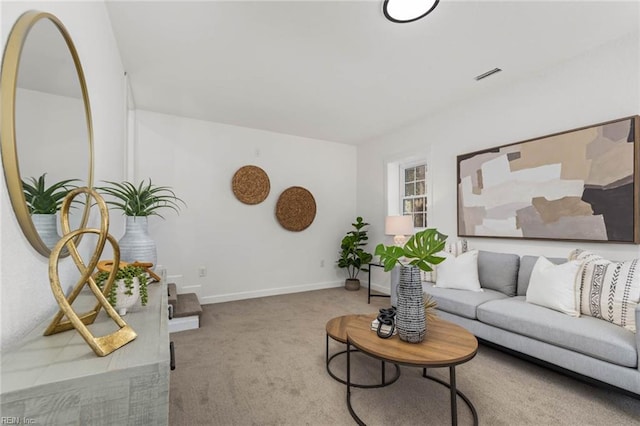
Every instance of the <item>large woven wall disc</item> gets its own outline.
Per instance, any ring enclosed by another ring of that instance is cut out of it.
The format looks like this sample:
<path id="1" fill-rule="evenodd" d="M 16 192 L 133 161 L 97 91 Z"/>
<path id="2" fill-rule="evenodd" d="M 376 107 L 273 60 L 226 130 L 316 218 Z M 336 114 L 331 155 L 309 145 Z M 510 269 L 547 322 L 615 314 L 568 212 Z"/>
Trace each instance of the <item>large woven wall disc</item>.
<path id="1" fill-rule="evenodd" d="M 277 202 L 276 209 L 276 216 L 279 223 L 286 229 L 292 231 L 302 231 L 311 225 L 315 217 L 316 211 L 316 204 L 313 195 L 306 189 L 302 187 L 293 186 L 282 192 Z"/>
<path id="2" fill-rule="evenodd" d="M 232 179 L 232 188 L 235 195 L 240 201 L 246 204 L 257 204 L 265 200 L 269 193 L 270 189 L 270 182 L 268 177 L 264 170 L 259 167 L 251 165 L 246 165 L 237 170 Z"/>

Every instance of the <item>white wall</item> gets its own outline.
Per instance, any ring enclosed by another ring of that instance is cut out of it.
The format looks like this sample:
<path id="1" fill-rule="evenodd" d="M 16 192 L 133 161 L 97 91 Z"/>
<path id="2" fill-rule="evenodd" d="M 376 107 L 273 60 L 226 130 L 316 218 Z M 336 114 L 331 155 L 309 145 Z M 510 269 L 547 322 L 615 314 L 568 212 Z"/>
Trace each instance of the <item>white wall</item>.
<path id="1" fill-rule="evenodd" d="M 95 175 L 97 179 L 122 179 L 124 171 L 125 99 L 124 72 L 105 7 L 102 2 L 3 2 L 1 3 L 2 45 L 3 50 L 14 22 L 25 11 L 33 9 L 54 13 L 63 23 L 73 39 L 85 72 L 93 115 L 95 159 Z M 0 304 L 1 318 L 0 329 L 2 350 L 8 348 L 37 325 L 50 317 L 58 310 L 50 289 L 47 270 L 48 260 L 37 253 L 23 236 L 13 213 L 2 174 L 0 178 L 0 210 Z M 62 276 L 65 289 L 74 285 L 67 279 L 75 275 L 71 259 L 61 261 Z M 123 226 L 115 219 L 112 234 L 120 233 Z M 65 153 L 61 152 L 58 160 L 64 161 Z"/>
<path id="2" fill-rule="evenodd" d="M 158 264 L 167 268 L 168 274 L 179 286 L 179 293 L 196 291 L 202 303 L 208 303 L 343 285 L 345 275 L 334 266 L 340 242 L 356 215 L 356 148 L 352 146 L 142 111 L 136 111 L 135 177 L 137 181 L 151 177 L 154 184 L 171 186 L 188 205 L 179 216 L 169 211 L 164 214 L 166 220 L 150 219 L 150 233 L 158 245 Z M 275 218 L 275 208 L 279 193 L 291 186 L 303 186 L 313 194 L 318 208 L 312 225 L 299 233 L 283 229 Z M 270 178 L 271 190 L 266 200 L 256 205 L 246 205 L 236 199 L 231 188 L 232 175 L 241 167 L 250 164 L 263 168 Z M 207 277 L 198 277 L 198 267 L 207 268 Z"/>
<path id="3" fill-rule="evenodd" d="M 415 124 L 372 141 L 358 150 L 358 211 L 368 215 L 376 229 L 381 229 L 386 213 L 384 163 L 388 161 L 422 152 L 429 152 L 429 176 L 431 183 L 429 226 L 456 238 L 456 155 L 529 139 L 640 113 L 640 46 L 638 34 L 633 34 L 548 69 L 533 73 L 530 78 L 440 112 Z M 614 259 L 636 258 L 640 253 L 638 245 L 492 239 L 486 238 L 470 238 L 471 247 L 493 251 L 565 257 L 572 248 L 580 247 L 592 250 Z M 388 288 L 388 275 L 374 271 L 372 282 Z M 375 231 L 369 240 L 380 243 L 385 236 Z M 491 78 L 500 79 L 500 74 Z"/>

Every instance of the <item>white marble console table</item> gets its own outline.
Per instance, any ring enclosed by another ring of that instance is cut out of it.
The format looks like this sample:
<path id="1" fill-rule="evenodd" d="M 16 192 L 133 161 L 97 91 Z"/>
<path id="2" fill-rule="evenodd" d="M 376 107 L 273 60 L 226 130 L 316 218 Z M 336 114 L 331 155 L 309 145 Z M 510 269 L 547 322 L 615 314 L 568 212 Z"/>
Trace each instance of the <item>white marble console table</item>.
<path id="1" fill-rule="evenodd" d="M 98 358 L 75 330 L 69 331 L 46 337 L 42 335 L 50 319 L 28 335 L 20 345 L 1 354 L 0 415 L 3 419 L 19 419 L 19 424 L 76 425 L 168 425 L 168 419 L 170 359 L 166 284 L 153 283 L 149 285 L 149 300 L 146 307 L 136 306 L 122 318 L 138 333 L 136 339 L 108 356 Z M 102 310 L 95 323 L 88 328 L 98 337 L 118 329 Z M 91 295 L 86 288 L 73 305 L 91 302 Z"/>

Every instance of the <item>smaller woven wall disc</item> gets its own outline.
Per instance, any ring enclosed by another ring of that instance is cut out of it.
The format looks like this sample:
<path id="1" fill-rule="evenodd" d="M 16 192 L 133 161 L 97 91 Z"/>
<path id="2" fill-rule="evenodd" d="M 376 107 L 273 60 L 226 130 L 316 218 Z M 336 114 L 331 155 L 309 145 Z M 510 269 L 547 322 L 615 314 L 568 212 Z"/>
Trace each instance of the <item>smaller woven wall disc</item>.
<path id="1" fill-rule="evenodd" d="M 265 200 L 270 191 L 270 183 L 269 178 L 265 171 L 259 167 L 251 165 L 247 165 L 242 167 L 236 171 L 232 179 L 232 190 L 238 200 L 246 204 L 257 204 Z"/>
<path id="2" fill-rule="evenodd" d="M 276 216 L 279 223 L 286 229 L 292 231 L 301 231 L 310 226 L 314 219 L 316 214 L 316 204 L 313 195 L 306 189 L 302 187 L 294 186 L 288 188 L 282 192 L 277 202 L 276 209 Z"/>

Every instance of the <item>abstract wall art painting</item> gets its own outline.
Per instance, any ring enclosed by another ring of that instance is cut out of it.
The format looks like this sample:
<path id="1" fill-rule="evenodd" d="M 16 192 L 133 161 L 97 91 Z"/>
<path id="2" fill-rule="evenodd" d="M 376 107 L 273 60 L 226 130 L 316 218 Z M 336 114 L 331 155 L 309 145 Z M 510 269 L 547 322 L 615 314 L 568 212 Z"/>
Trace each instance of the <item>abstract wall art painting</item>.
<path id="1" fill-rule="evenodd" d="M 640 243 L 638 212 L 640 181 L 638 166 L 640 135 L 640 116 L 635 116 L 463 155 L 457 156 L 458 235 L 466 237 L 490 237 L 584 241 Z"/>

